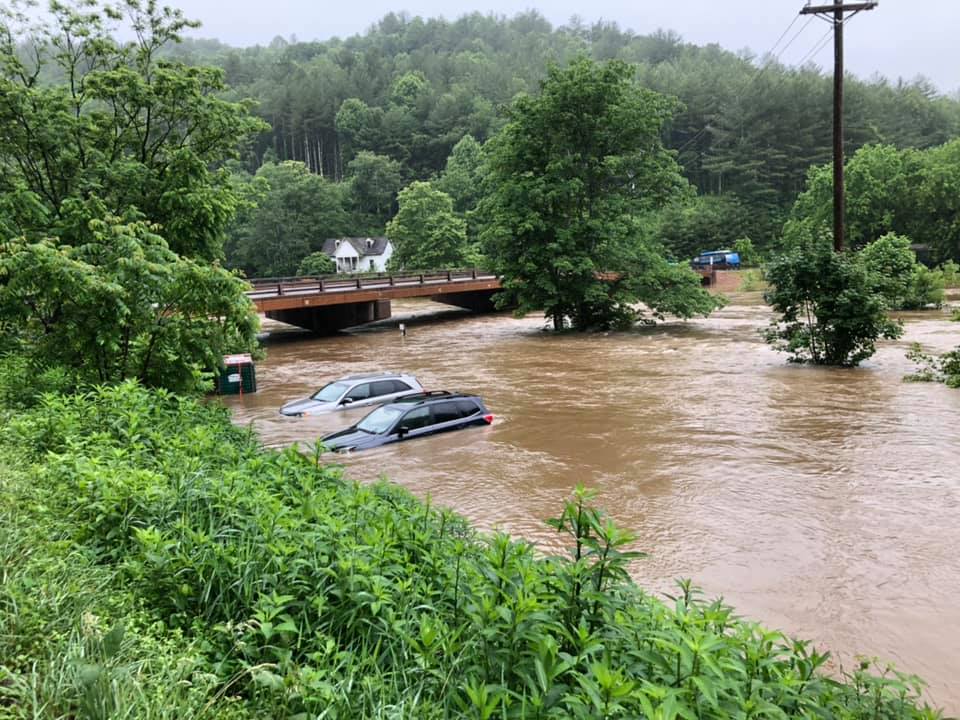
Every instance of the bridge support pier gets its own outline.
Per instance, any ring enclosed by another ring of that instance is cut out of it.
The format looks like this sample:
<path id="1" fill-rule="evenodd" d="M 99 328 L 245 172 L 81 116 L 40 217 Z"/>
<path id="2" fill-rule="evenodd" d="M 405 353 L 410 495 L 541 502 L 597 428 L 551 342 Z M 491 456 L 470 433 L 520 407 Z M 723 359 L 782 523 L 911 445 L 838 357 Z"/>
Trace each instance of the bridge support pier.
<path id="1" fill-rule="evenodd" d="M 391 317 L 391 300 L 375 300 L 363 302 L 337 305 L 309 306 L 287 309 L 269 310 L 264 313 L 268 318 L 308 330 L 319 335 L 330 335 L 346 328 L 389 318 Z"/>

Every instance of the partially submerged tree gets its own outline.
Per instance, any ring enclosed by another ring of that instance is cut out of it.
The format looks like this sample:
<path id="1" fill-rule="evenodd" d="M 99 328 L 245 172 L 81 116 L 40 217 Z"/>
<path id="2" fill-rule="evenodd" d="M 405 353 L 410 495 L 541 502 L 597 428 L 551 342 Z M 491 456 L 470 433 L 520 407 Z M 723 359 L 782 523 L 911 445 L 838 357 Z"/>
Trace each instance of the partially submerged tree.
<path id="1" fill-rule="evenodd" d="M 487 193 L 479 213 L 487 224 L 483 233 L 485 254 L 504 281 L 501 302 L 515 303 L 521 311 L 543 309 L 558 330 L 569 320 L 578 329 L 628 324 L 638 317 L 633 305 L 643 300 L 657 313 L 670 312 L 685 317 L 713 310 L 716 301 L 699 287 L 699 278 L 685 268 L 668 265 L 657 244 L 650 240 L 648 214 L 687 188 L 673 155 L 661 145 L 661 129 L 674 110 L 675 101 L 635 85 L 633 67 L 615 60 L 601 65 L 581 57 L 564 69 L 552 66 L 538 96 L 520 96 L 509 111 L 510 121 L 496 138 L 488 142 Z"/>
<path id="2" fill-rule="evenodd" d="M 766 295 L 767 302 L 782 316 L 773 321 L 765 339 L 778 350 L 789 353 L 792 362 L 851 367 L 872 356 L 878 339 L 896 339 L 902 332 L 902 326 L 887 316 L 888 307 L 882 294 L 876 291 L 873 277 L 856 254 L 834 252 L 829 239 L 817 238 L 797 244 L 767 266 L 766 277 L 773 287 Z"/>
<path id="3" fill-rule="evenodd" d="M 77 367 L 83 380 L 108 382 L 135 376 L 149 384 L 183 388 L 194 382 L 200 369 L 216 366 L 223 352 L 253 348 L 256 320 L 240 279 L 219 267 L 226 226 L 241 202 L 226 171 L 215 169 L 264 125 L 250 115 L 247 104 L 225 101 L 222 70 L 160 61 L 159 50 L 192 24 L 178 11 L 129 0 L 118 8 L 97 2 L 51 3 L 48 26 L 36 26 L 29 15 L 4 12 L 0 17 L 0 169 L 0 309 L 16 328 L 23 348 L 41 360 Z M 124 11 L 135 39 L 124 44 L 113 39 L 112 28 Z"/>

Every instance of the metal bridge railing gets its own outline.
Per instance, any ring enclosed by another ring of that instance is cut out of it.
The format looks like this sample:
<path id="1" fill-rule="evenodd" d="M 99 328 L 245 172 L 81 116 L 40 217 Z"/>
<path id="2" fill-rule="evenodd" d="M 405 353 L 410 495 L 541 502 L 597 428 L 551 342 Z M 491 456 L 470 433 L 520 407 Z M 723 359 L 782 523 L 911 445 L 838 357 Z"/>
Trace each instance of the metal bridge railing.
<path id="1" fill-rule="evenodd" d="M 340 275 L 301 276 L 249 279 L 251 289 L 247 291 L 247 295 L 253 298 L 271 297 L 288 295 L 317 294 L 328 292 L 348 292 L 352 290 L 373 289 L 380 289 L 398 286 L 410 286 L 458 282 L 481 279 L 494 279 L 498 276 L 492 273 L 472 268 L 471 269 L 394 273 L 367 273 L 348 276 Z"/>

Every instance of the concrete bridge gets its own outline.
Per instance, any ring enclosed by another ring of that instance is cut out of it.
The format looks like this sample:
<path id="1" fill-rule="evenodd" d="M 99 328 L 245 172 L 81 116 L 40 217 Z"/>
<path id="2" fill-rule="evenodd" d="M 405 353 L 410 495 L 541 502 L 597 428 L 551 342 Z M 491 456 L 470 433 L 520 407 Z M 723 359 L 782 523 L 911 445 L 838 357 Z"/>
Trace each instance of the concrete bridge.
<path id="1" fill-rule="evenodd" d="M 391 299 L 422 297 L 438 302 L 480 312 L 494 311 L 493 295 L 502 288 L 500 279 L 494 274 L 474 269 L 415 273 L 381 274 L 352 277 L 297 277 L 254 279 L 250 281 L 252 288 L 247 293 L 258 310 L 270 318 L 323 335 L 331 334 L 343 329 L 391 317 Z M 735 273 L 715 270 L 698 270 L 704 286 L 733 291 L 739 284 L 739 278 L 729 287 Z M 617 274 L 608 273 L 602 278 L 614 280 Z"/>
<path id="2" fill-rule="evenodd" d="M 422 273 L 378 274 L 350 278 L 330 277 L 300 277 L 257 279 L 251 280 L 252 289 L 247 292 L 259 311 L 269 318 L 306 329 L 319 334 L 331 334 L 342 329 L 391 317 L 391 299 L 423 297 L 434 301 L 481 312 L 494 310 L 492 297 L 502 286 L 497 275 L 477 270 L 455 270 Z"/>

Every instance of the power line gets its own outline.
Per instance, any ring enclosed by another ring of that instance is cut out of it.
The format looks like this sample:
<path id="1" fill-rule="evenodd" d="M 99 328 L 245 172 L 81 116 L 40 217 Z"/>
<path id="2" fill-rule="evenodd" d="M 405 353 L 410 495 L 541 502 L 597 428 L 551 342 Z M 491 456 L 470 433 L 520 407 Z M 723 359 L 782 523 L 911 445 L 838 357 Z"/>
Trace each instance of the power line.
<path id="1" fill-rule="evenodd" d="M 773 56 L 762 65 L 740 89 L 737 93 L 738 102 L 742 98 L 743 94 L 780 58 L 806 29 L 815 17 L 810 18 L 780 51 L 775 56 L 773 53 L 799 19 L 798 14 L 781 34 L 770 50 L 761 57 Z M 710 129 L 708 123 L 677 150 L 678 155 L 684 151 L 703 136 Z"/>

